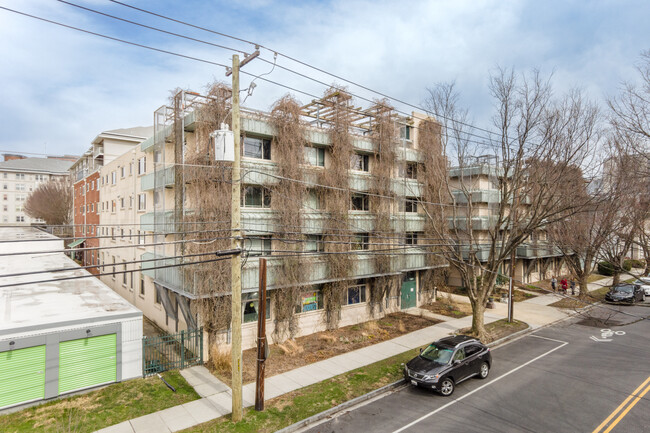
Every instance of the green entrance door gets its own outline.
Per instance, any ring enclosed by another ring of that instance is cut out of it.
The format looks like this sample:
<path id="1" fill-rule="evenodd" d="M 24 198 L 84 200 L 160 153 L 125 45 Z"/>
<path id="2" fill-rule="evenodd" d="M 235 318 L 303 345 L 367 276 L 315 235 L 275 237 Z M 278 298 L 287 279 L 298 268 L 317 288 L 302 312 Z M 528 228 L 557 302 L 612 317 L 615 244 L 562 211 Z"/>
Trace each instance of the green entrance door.
<path id="1" fill-rule="evenodd" d="M 59 394 L 93 386 L 116 381 L 116 334 L 107 335 L 67 341 L 59 343 Z"/>
<path id="2" fill-rule="evenodd" d="M 407 272 L 403 277 L 401 288 L 401 309 L 406 309 L 414 307 L 417 305 L 416 290 L 416 279 L 415 272 Z"/>
<path id="3" fill-rule="evenodd" d="M 32 347 L 3 352 L 0 352 L 0 408 L 21 403 L 44 398 L 45 386 L 46 345 Z"/>

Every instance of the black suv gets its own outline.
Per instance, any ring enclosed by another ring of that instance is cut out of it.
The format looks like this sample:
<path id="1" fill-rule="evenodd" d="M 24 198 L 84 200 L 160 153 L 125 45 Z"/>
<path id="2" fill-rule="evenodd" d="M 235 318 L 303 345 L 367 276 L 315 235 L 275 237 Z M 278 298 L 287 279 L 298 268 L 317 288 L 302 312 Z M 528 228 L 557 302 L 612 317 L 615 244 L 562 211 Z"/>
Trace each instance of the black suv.
<path id="1" fill-rule="evenodd" d="M 406 363 L 404 371 L 405 379 L 413 385 L 434 390 L 445 396 L 450 396 L 458 383 L 475 376 L 484 379 L 488 376 L 492 361 L 490 349 L 481 343 L 478 339 L 463 335 L 459 335 L 444 338 L 433 343 L 421 351 L 419 355 Z"/>
<path id="2" fill-rule="evenodd" d="M 612 287 L 609 292 L 605 296 L 605 301 L 611 303 L 634 303 L 638 301 L 645 302 L 645 292 L 640 285 L 621 283 Z"/>

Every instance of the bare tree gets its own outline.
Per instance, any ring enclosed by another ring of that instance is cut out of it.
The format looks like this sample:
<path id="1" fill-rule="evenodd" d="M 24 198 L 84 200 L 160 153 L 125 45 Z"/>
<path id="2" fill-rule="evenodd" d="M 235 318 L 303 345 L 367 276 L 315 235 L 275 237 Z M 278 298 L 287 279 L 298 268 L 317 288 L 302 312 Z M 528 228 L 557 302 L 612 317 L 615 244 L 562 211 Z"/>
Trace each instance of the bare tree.
<path id="1" fill-rule="evenodd" d="M 631 138 L 630 144 L 640 159 L 645 160 L 642 174 L 646 176 L 650 175 L 650 49 L 641 53 L 641 60 L 637 67 L 640 77 L 640 84 L 625 82 L 619 95 L 609 100 L 608 104 L 611 111 L 611 123 L 620 134 Z"/>
<path id="2" fill-rule="evenodd" d="M 32 192 L 25 202 L 25 211 L 30 217 L 35 218 L 42 219 L 49 225 L 62 225 L 70 223 L 72 212 L 73 192 L 70 183 L 66 181 L 53 180 L 42 184 Z"/>
<path id="3" fill-rule="evenodd" d="M 597 139 L 598 108 L 583 98 L 580 92 L 574 91 L 558 101 L 552 100 L 552 86 L 535 71 L 528 75 L 517 76 L 513 71 L 499 70 L 490 78 L 490 88 L 497 110 L 493 119 L 496 131 L 483 146 L 476 146 L 476 139 L 467 126 L 467 111 L 458 108 L 458 96 L 453 85 L 440 85 L 430 90 L 427 105 L 432 114 L 438 118 L 442 127 L 441 137 L 447 158 L 456 164 L 447 180 L 447 193 L 454 206 L 446 207 L 450 223 L 449 236 L 454 244 L 444 248 L 449 264 L 458 271 L 463 284 L 467 289 L 473 312 L 472 332 L 479 337 L 485 336 L 484 313 L 488 299 L 493 293 L 498 273 L 520 245 L 532 235 L 558 220 L 580 212 L 589 201 L 587 197 L 583 199 L 569 199 L 565 194 L 568 183 L 582 182 L 579 173 Z M 492 189 L 497 191 L 497 198 L 486 210 L 474 196 L 480 187 L 479 180 L 484 174 L 492 179 Z M 491 163 L 478 166 L 472 155 L 479 152 L 491 152 Z"/>

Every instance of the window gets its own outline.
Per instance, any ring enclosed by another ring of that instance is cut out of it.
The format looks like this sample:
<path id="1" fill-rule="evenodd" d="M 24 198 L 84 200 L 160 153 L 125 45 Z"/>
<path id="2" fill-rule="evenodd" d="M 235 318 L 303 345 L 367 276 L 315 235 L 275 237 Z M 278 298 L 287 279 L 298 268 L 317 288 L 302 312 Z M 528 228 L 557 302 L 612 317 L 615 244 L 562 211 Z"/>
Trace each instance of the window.
<path id="1" fill-rule="evenodd" d="M 3 195 L 3 200 L 6 201 L 8 200 L 8 195 L 6 194 Z"/>
<path id="2" fill-rule="evenodd" d="M 3 205 L 3 211 L 7 212 L 8 211 L 8 207 L 7 205 Z"/>
<path id="3" fill-rule="evenodd" d="M 307 252 L 323 252 L 324 248 L 323 235 L 317 234 L 313 234 L 311 235 L 307 235 L 306 238 L 305 246 L 304 250 Z"/>
<path id="4" fill-rule="evenodd" d="M 402 211 L 404 212 L 413 213 L 417 213 L 417 199 L 415 198 L 406 198 L 403 204 L 403 207 Z"/>
<path id="5" fill-rule="evenodd" d="M 465 348 L 465 356 L 468 357 L 472 356 L 481 352 L 482 348 L 481 346 L 477 345 L 471 345 L 466 347 Z"/>
<path id="6" fill-rule="evenodd" d="M 369 198 L 367 194 L 352 194 L 351 199 L 351 210 L 358 211 L 369 211 Z"/>
<path id="7" fill-rule="evenodd" d="M 243 201 L 243 206 L 248 207 L 269 208 L 271 204 L 271 198 L 270 191 L 260 186 L 248 186 L 244 188 Z"/>
<path id="8" fill-rule="evenodd" d="M 366 302 L 366 289 L 365 284 L 361 284 L 348 288 L 347 293 L 347 305 L 352 305 Z"/>
<path id="9" fill-rule="evenodd" d="M 157 190 L 154 190 L 153 195 L 154 207 L 161 203 L 161 192 Z"/>
<path id="10" fill-rule="evenodd" d="M 95 208 L 94 210 L 94 203 L 91 203 L 91 212 L 94 212 Z"/>
<path id="11" fill-rule="evenodd" d="M 25 221 L 24 216 L 16 216 L 16 222 L 23 222 Z"/>
<path id="12" fill-rule="evenodd" d="M 452 362 L 455 361 L 462 361 L 464 358 L 465 360 L 465 353 L 463 348 L 459 348 L 454 354 L 452 358 Z"/>
<path id="13" fill-rule="evenodd" d="M 258 237 L 252 237 L 248 238 L 248 242 L 244 244 L 249 252 L 248 256 L 266 256 L 271 255 L 271 236 L 260 236 Z"/>
<path id="14" fill-rule="evenodd" d="M 80 211 L 81 214 L 85 213 L 85 205 L 82 205 Z"/>
<path id="15" fill-rule="evenodd" d="M 130 195 L 129 200 L 129 209 L 132 209 L 133 207 L 134 199 L 133 195 Z"/>
<path id="16" fill-rule="evenodd" d="M 417 163 L 413 162 L 407 162 L 401 165 L 400 164 L 399 172 L 399 176 L 403 178 L 410 179 L 417 179 Z"/>
<path id="17" fill-rule="evenodd" d="M 244 137 L 243 144 L 243 156 L 246 157 L 253 158 L 271 160 L 271 141 L 267 139 L 263 139 L 250 137 Z"/>
<path id="18" fill-rule="evenodd" d="M 141 274 L 140 275 L 139 292 L 141 296 L 145 297 L 145 285 L 144 276 L 145 275 Z"/>
<path id="19" fill-rule="evenodd" d="M 98 177 L 96 180 L 96 190 L 99 191 L 100 187 L 100 180 Z"/>
<path id="20" fill-rule="evenodd" d="M 114 170 L 112 173 L 111 171 L 111 184 L 114 185 L 116 184 L 116 178 L 117 180 L 116 173 Z"/>
<path id="21" fill-rule="evenodd" d="M 408 245 L 415 245 L 417 244 L 418 234 L 417 232 L 406 232 L 405 235 L 405 244 Z"/>
<path id="22" fill-rule="evenodd" d="M 157 287 L 153 287 L 155 288 L 154 293 L 154 300 L 155 304 L 159 304 L 161 303 L 160 299 L 160 295 L 159 290 Z M 162 288 L 161 289 L 162 291 Z"/>
<path id="23" fill-rule="evenodd" d="M 125 166 L 121 166 L 120 169 L 120 176 L 121 178 L 125 178 L 125 174 L 126 170 L 125 171 Z"/>
<path id="24" fill-rule="evenodd" d="M 25 174 L 23 173 L 17 173 L 16 175 L 16 179 L 19 180 L 24 180 L 25 178 Z"/>
<path id="25" fill-rule="evenodd" d="M 404 125 L 400 127 L 400 138 L 405 147 L 412 147 L 413 144 L 411 136 L 412 136 L 412 127 L 409 125 Z"/>
<path id="26" fill-rule="evenodd" d="M 112 256 L 112 279 L 115 280 L 116 267 L 115 264 L 116 263 L 115 256 Z"/>
<path id="27" fill-rule="evenodd" d="M 325 167 L 325 148 L 306 146 L 305 149 L 305 155 L 306 163 L 312 166 L 319 167 Z"/>
<path id="28" fill-rule="evenodd" d="M 368 250 L 369 246 L 369 234 L 367 233 L 358 233 L 353 236 L 352 241 L 351 249 L 354 250 Z"/>
<path id="29" fill-rule="evenodd" d="M 115 228 L 113 227 L 111 227 L 111 239 L 114 240 L 115 240 Z"/>
<path id="30" fill-rule="evenodd" d="M 123 270 L 122 277 L 122 285 L 126 287 L 127 283 L 127 267 L 126 262 L 127 261 L 123 260 L 123 267 L 122 272 Z"/>
<path id="31" fill-rule="evenodd" d="M 129 175 L 132 175 L 133 173 L 133 167 L 134 165 L 132 161 L 130 164 L 129 162 Z"/>
<path id="32" fill-rule="evenodd" d="M 158 163 L 162 162 L 162 153 L 160 150 L 156 150 L 153 154 L 153 159 L 154 165 Z"/>
<path id="33" fill-rule="evenodd" d="M 323 199 L 315 189 L 310 189 L 307 193 L 305 199 L 305 208 L 309 210 L 319 210 L 323 209 Z"/>
<path id="34" fill-rule="evenodd" d="M 25 191 L 26 189 L 25 184 L 16 184 L 16 190 L 19 191 Z"/>
<path id="35" fill-rule="evenodd" d="M 144 193 L 140 193 L 142 194 L 138 194 L 138 210 L 146 210 L 146 194 Z"/>
<path id="36" fill-rule="evenodd" d="M 140 245 L 144 245 L 146 242 L 146 235 L 142 235 L 140 231 L 138 231 L 138 242 Z"/>
<path id="37" fill-rule="evenodd" d="M 350 158 L 351 159 L 350 164 L 350 169 L 352 170 L 368 172 L 369 170 L 369 164 L 368 166 L 369 159 L 368 155 L 364 155 L 353 153 Z"/>
<path id="38" fill-rule="evenodd" d="M 253 293 L 246 293 L 242 294 L 242 298 L 243 320 L 244 323 L 258 321 L 258 316 L 259 306 L 258 291 Z M 270 299 L 267 295 L 266 304 L 266 309 L 265 313 L 266 319 L 270 319 Z"/>
<path id="39" fill-rule="evenodd" d="M 8 185 L 6 184 L 7 183 L 3 184 L 3 189 L 6 190 L 8 189 Z"/>
<path id="40" fill-rule="evenodd" d="M 140 175 L 145 174 L 146 170 L 146 157 L 143 157 L 138 160 L 138 174 Z"/>
<path id="41" fill-rule="evenodd" d="M 116 212 L 116 202 L 117 201 L 113 200 L 111 202 L 111 212 L 114 213 Z"/>
<path id="42" fill-rule="evenodd" d="M 323 298 L 322 289 L 319 287 L 314 290 L 307 291 L 300 294 L 300 303 L 296 307 L 296 313 L 300 313 L 319 310 L 323 309 Z"/>

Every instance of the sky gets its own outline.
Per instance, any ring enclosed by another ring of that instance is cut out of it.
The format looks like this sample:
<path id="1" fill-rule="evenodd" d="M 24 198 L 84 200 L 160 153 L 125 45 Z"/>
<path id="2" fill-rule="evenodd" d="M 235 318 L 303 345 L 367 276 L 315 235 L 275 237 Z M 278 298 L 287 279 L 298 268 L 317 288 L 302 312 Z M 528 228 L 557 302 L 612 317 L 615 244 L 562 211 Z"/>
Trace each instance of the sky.
<path id="1" fill-rule="evenodd" d="M 326 90 L 326 86 L 272 66 L 275 51 L 401 101 L 420 106 L 426 98 L 426 90 L 439 83 L 454 81 L 474 125 L 490 130 L 494 106 L 488 89 L 489 77 L 498 67 L 513 68 L 521 74 L 538 68 L 544 77 L 551 75 L 556 96 L 576 87 L 603 106 L 625 81 L 635 81 L 640 52 L 650 49 L 650 4 L 647 0 L 573 1 L 392 1 L 370 0 L 297 1 L 241 0 L 221 1 L 122 0 L 124 3 L 263 45 L 260 56 L 271 63 L 255 59 L 242 70 L 292 88 L 296 91 L 260 80 L 245 105 L 250 108 L 268 111 L 275 100 L 290 92 L 305 105 Z M 181 88 L 201 92 L 213 81 L 229 82 L 223 67 L 139 48 L 66 28 L 0 9 L 0 120 L 0 153 L 82 154 L 101 131 L 153 124 L 153 111 L 167 103 L 172 89 Z M 253 45 L 155 17 L 106 0 L 70 0 L 71 3 L 144 24 L 228 47 L 224 49 L 167 35 L 83 10 L 56 0 L 0 0 L 0 6 L 109 36 L 229 66 L 236 51 L 253 52 Z M 280 54 L 276 63 L 328 84 L 347 85 L 350 92 L 371 100 L 381 96 L 287 59 Z M 241 88 L 246 88 L 253 77 L 243 74 Z M 396 108 L 410 112 L 413 108 L 394 101 Z M 367 101 L 357 100 L 359 106 L 368 107 Z"/>

